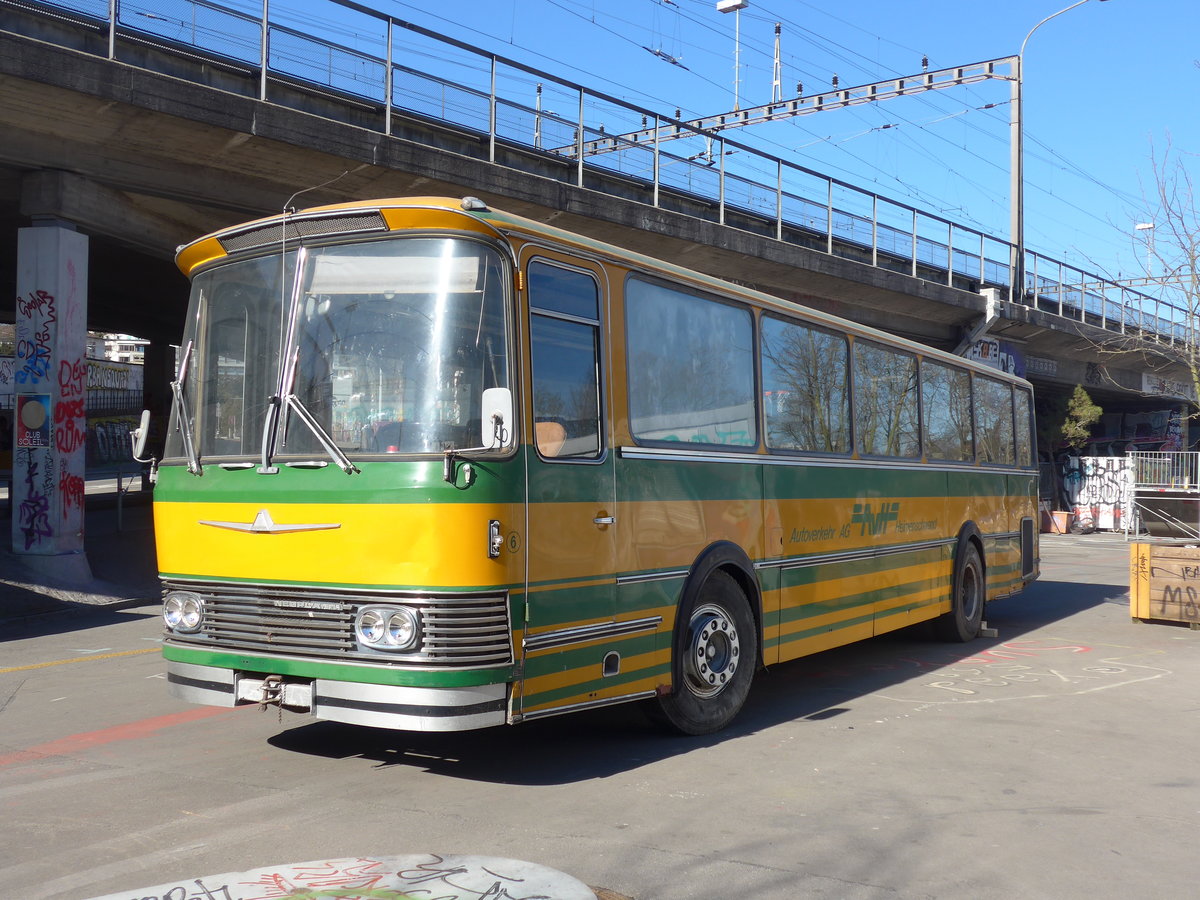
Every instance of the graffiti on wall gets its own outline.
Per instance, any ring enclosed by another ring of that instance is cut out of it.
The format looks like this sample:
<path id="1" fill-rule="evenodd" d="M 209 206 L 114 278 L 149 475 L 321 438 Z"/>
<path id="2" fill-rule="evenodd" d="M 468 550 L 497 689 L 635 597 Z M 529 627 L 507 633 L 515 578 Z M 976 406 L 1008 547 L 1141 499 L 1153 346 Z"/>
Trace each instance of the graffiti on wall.
<path id="1" fill-rule="evenodd" d="M 17 447 L 50 446 L 51 440 L 60 451 L 69 452 L 82 444 L 86 449 L 87 468 L 129 464 L 130 431 L 137 427 L 139 413 L 143 406 L 144 367 L 137 364 L 95 359 L 59 363 L 57 381 L 62 399 L 56 405 L 49 394 L 16 396 L 18 359 L 0 356 L 0 469 L 10 469 L 12 464 L 13 426 L 17 427 Z M 24 374 L 32 378 L 31 369 Z"/>
<path id="2" fill-rule="evenodd" d="M 1133 514 L 1133 462 L 1127 457 L 1073 457 L 1067 461 L 1063 484 L 1073 516 L 1081 526 L 1110 530 L 1120 530 Z"/>

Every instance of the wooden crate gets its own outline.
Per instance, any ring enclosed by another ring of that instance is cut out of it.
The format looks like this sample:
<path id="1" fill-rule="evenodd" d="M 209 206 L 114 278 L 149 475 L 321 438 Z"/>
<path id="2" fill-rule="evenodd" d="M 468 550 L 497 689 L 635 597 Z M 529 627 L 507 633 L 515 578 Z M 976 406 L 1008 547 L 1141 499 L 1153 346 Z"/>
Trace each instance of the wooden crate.
<path id="1" fill-rule="evenodd" d="M 1184 623 L 1200 631 L 1200 548 L 1134 543 L 1131 544 L 1130 589 L 1131 616 L 1138 621 L 1154 620 Z"/>

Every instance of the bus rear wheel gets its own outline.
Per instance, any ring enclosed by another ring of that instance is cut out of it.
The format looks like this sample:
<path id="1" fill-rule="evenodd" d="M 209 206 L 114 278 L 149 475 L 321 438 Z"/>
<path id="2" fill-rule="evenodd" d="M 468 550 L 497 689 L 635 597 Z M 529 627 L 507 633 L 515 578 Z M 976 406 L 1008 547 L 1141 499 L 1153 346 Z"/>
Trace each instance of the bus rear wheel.
<path id="1" fill-rule="evenodd" d="M 712 733 L 725 727 L 739 712 L 749 692 L 758 658 L 757 631 L 744 593 L 732 577 L 719 570 L 710 574 L 689 609 L 681 613 L 680 627 L 684 631 L 674 646 L 680 654 L 677 683 L 672 694 L 658 698 L 655 718 L 682 733 L 693 735 Z"/>
<path id="2" fill-rule="evenodd" d="M 950 611 L 934 621 L 938 638 L 948 642 L 966 642 L 977 638 L 981 629 L 986 596 L 986 585 L 983 564 L 977 548 L 973 542 L 966 540 L 960 551 L 955 566 Z"/>

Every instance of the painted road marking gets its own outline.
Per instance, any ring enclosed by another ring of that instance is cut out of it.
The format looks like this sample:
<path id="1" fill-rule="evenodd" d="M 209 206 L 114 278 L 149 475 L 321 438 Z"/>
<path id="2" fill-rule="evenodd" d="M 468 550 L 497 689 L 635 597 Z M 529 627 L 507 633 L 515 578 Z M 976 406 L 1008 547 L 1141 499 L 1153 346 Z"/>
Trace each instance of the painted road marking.
<path id="1" fill-rule="evenodd" d="M 0 768 L 17 763 L 38 761 L 48 757 L 69 755 L 112 743 L 146 737 L 167 728 L 217 716 L 228 715 L 256 707 L 248 706 L 240 709 L 201 707 L 88 732 L 70 735 L 24 749 L 0 755 Z"/>
<path id="2" fill-rule="evenodd" d="M 158 647 L 117 652 L 96 656 L 85 656 L 14 667 L 0 668 L 0 674 L 32 670 L 73 663 L 85 662 L 124 657 L 149 653 L 158 652 Z"/>

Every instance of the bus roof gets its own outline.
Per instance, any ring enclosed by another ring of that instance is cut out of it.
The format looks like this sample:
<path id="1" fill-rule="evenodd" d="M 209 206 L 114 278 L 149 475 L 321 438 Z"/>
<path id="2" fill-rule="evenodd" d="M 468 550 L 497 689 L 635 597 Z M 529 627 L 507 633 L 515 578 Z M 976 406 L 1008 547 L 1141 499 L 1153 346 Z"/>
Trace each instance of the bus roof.
<path id="1" fill-rule="evenodd" d="M 1025 380 L 996 368 L 780 297 L 526 217 L 492 208 L 475 197 L 417 196 L 356 201 L 318 206 L 266 217 L 219 230 L 178 248 L 175 262 L 187 277 L 235 252 L 282 242 L 284 220 L 298 224 L 289 240 L 303 237 L 385 233 L 415 227 L 451 231 L 471 231 L 498 238 L 514 232 L 571 246 L 625 267 L 682 280 L 751 302 L 763 308 L 802 313 L 808 320 L 856 335 L 903 347 L 913 352 L 965 366 L 985 374 L 1027 384 Z M 302 223 L 325 223 L 330 225 L 325 231 L 302 228 Z"/>

